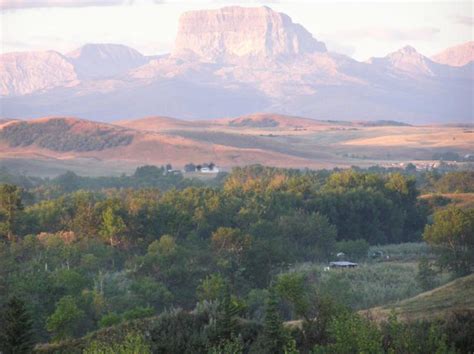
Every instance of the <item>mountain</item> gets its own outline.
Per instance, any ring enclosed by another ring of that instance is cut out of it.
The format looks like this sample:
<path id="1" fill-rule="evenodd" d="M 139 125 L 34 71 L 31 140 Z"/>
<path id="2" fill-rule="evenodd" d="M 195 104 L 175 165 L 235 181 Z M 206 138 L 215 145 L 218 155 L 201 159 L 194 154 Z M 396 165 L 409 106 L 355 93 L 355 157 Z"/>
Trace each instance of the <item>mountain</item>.
<path id="1" fill-rule="evenodd" d="M 1 116 L 12 118 L 40 117 L 49 115 L 76 116 L 103 121 L 126 120 L 137 117 L 170 116 L 193 120 L 211 120 L 216 118 L 245 116 L 258 112 L 307 117 L 322 120 L 393 120 L 412 124 L 457 122 L 471 122 L 474 117 L 472 106 L 474 72 L 469 65 L 460 67 L 441 64 L 417 52 L 415 48 L 405 47 L 382 58 L 373 58 L 366 62 L 360 62 L 344 55 L 327 51 L 325 46 L 300 25 L 293 22 L 288 16 L 265 7 L 251 8 L 225 7 L 217 10 L 203 10 L 184 13 L 180 18 L 175 46 L 170 54 L 149 58 L 128 47 L 108 44 L 87 45 L 64 56 L 54 52 L 59 65 L 51 65 L 44 54 L 19 53 L 16 61 L 28 63 L 23 66 L 44 69 L 17 69 L 17 65 L 8 64 L 8 55 L 1 57 L 2 97 Z M 30 55 L 36 58 L 31 65 Z"/>
<path id="2" fill-rule="evenodd" d="M 405 46 L 397 51 L 389 54 L 385 57 L 381 58 L 370 58 L 369 63 L 379 66 L 387 70 L 397 70 L 411 75 L 434 76 L 436 72 L 436 67 L 438 65 L 425 56 L 417 52 L 416 49 L 410 46 Z"/>
<path id="3" fill-rule="evenodd" d="M 468 64 L 474 61 L 474 41 L 470 41 L 463 44 L 448 48 L 432 57 L 432 60 L 438 63 L 458 67 L 463 66 Z"/>
<path id="4" fill-rule="evenodd" d="M 308 53 L 325 52 L 326 48 L 324 44 L 315 40 L 309 32 L 300 25 L 293 23 L 290 17 L 284 14 L 276 12 L 267 7 L 254 8 L 234 7 L 226 7 L 216 10 L 206 10 L 187 12 L 182 15 L 179 22 L 178 34 L 172 55 L 176 57 L 188 57 L 208 62 L 233 62 L 245 59 L 254 60 L 295 56 Z"/>
<path id="5" fill-rule="evenodd" d="M 19 96 L 50 89 L 60 86 L 66 87 L 77 83 L 77 75 L 73 65 L 68 61 L 66 57 L 55 51 L 47 51 L 43 52 L 21 52 L 7 53 L 0 56 L 0 96 Z"/>
<path id="6" fill-rule="evenodd" d="M 148 62 L 148 59 L 136 50 L 126 46 L 117 44 L 86 44 L 80 48 L 65 55 L 73 65 L 80 79 L 95 79 L 112 77 L 123 74 L 134 68 L 138 67 Z"/>

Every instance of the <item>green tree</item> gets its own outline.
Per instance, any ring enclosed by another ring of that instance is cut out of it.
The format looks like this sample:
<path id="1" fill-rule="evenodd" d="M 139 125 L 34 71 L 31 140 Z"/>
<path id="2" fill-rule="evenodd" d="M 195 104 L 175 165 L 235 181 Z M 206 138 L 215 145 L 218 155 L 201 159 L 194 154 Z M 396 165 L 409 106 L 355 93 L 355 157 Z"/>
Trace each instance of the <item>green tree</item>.
<path id="1" fill-rule="evenodd" d="M 288 341 L 288 339 L 283 326 L 283 322 L 280 315 L 278 296 L 275 288 L 271 288 L 266 303 L 265 310 L 264 325 L 261 344 L 262 346 L 262 350 L 266 353 L 284 353 L 284 348 Z"/>
<path id="2" fill-rule="evenodd" d="M 447 173 L 436 183 L 436 187 L 437 191 L 445 193 L 453 192 L 456 193 L 470 193 L 474 192 L 474 172 L 470 171 L 462 171 L 460 172 L 455 172 Z"/>
<path id="3" fill-rule="evenodd" d="M 6 238 L 11 241 L 14 237 L 19 225 L 19 221 L 21 213 L 23 207 L 21 197 L 21 190 L 17 186 L 13 185 L 4 184 L 0 186 L 0 234 Z"/>
<path id="4" fill-rule="evenodd" d="M 162 235 L 159 240 L 156 240 L 151 243 L 148 247 L 148 253 L 153 254 L 157 254 L 163 256 L 171 256 L 176 253 L 177 246 L 175 240 L 172 236 L 168 235 Z"/>
<path id="5" fill-rule="evenodd" d="M 126 229 L 125 223 L 120 215 L 118 215 L 116 208 L 110 206 L 106 208 L 102 214 L 102 221 L 101 234 L 109 243 L 111 247 L 115 246 L 120 243 L 120 238 Z"/>
<path id="6" fill-rule="evenodd" d="M 363 239 L 356 240 L 344 240 L 336 243 L 335 250 L 336 248 L 336 252 L 342 252 L 347 256 L 349 260 L 359 260 L 367 258 L 367 256 L 369 249 L 369 245 L 367 241 Z"/>
<path id="7" fill-rule="evenodd" d="M 331 322 L 329 330 L 330 334 L 330 344 L 322 348 L 317 346 L 313 352 L 317 353 L 383 353 L 382 342 L 382 335 L 376 324 L 364 318 L 357 314 L 347 312 L 335 318 Z"/>
<path id="8" fill-rule="evenodd" d="M 459 275 L 470 274 L 474 265 L 474 209 L 464 210 L 453 206 L 446 209 L 437 211 L 434 215 L 434 221 L 432 225 L 427 225 L 424 232 L 424 239 L 435 248 L 439 255 L 438 261 L 441 267 L 447 268 Z"/>
<path id="9" fill-rule="evenodd" d="M 130 289 L 136 296 L 139 300 L 141 305 L 152 306 L 158 309 L 163 309 L 166 305 L 170 304 L 173 298 L 173 295 L 163 283 L 155 281 L 152 277 L 141 277 L 134 280 L 130 287 Z"/>
<path id="10" fill-rule="evenodd" d="M 12 297 L 7 304 L 5 311 L 2 315 L 3 319 L 0 323 L 3 327 L 0 331 L 0 351 L 7 353 L 30 353 L 32 349 L 33 345 L 32 321 L 23 301 L 16 297 Z"/>
<path id="11" fill-rule="evenodd" d="M 280 297 L 288 302 L 292 305 L 295 317 L 304 318 L 306 321 L 311 322 L 315 314 L 313 305 L 316 303 L 311 296 L 315 294 L 310 287 L 309 287 L 303 274 L 293 273 L 287 273 L 279 276 L 275 286 Z"/>
<path id="12" fill-rule="evenodd" d="M 337 235 L 337 230 L 329 221 L 327 217 L 318 213 L 309 214 L 302 211 L 297 211 L 292 214 L 283 216 L 279 219 L 278 226 L 282 236 L 289 240 L 289 242 L 296 245 L 295 250 L 299 256 L 308 261 L 328 261 L 331 253 L 334 251 L 335 240 Z"/>
<path id="13" fill-rule="evenodd" d="M 218 312 L 217 324 L 217 328 L 219 335 L 220 339 L 231 339 L 235 331 L 236 325 L 236 317 L 239 313 L 239 309 L 238 305 L 234 302 L 232 298 L 229 284 L 226 284 L 222 295 L 220 301 Z"/>
<path id="14" fill-rule="evenodd" d="M 422 257 L 419 262 L 418 265 L 417 280 L 422 290 L 426 291 L 431 289 L 435 287 L 436 283 L 435 279 L 436 273 L 432 268 L 430 263 L 426 257 Z"/>
<path id="15" fill-rule="evenodd" d="M 149 344 L 141 335 L 133 333 L 129 333 L 121 342 L 110 344 L 97 341 L 93 341 L 83 352 L 83 354 L 151 354 L 152 352 Z"/>
<path id="16" fill-rule="evenodd" d="M 46 329 L 53 334 L 55 340 L 62 340 L 70 337 L 74 335 L 79 325 L 79 321 L 84 317 L 84 313 L 77 305 L 75 299 L 71 296 L 65 296 L 58 301 L 54 312 L 47 320 L 46 325 Z"/>
<path id="17" fill-rule="evenodd" d="M 242 354 L 245 352 L 244 349 L 244 344 L 241 337 L 240 337 L 235 338 L 222 340 L 219 344 L 213 346 L 208 349 L 207 354 Z"/>
<path id="18" fill-rule="evenodd" d="M 90 237 L 96 235 L 98 230 L 98 225 L 100 225 L 100 215 L 96 211 L 96 204 L 98 195 L 91 192 L 79 191 L 71 195 L 70 200 L 67 201 L 69 211 L 72 215 L 69 221 L 69 228 L 79 236 L 84 237 Z"/>
<path id="19" fill-rule="evenodd" d="M 243 259 L 251 244 L 251 237 L 245 234 L 239 229 L 223 227 L 219 227 L 212 235 L 211 242 L 213 251 L 217 259 L 218 265 L 226 271 L 231 281 L 231 285 L 234 286 L 236 275 L 240 273 Z"/>
<path id="20" fill-rule="evenodd" d="M 99 324 L 100 328 L 109 327 L 118 324 L 122 321 L 122 317 L 114 312 L 110 312 L 103 316 L 102 317 L 99 322 Z"/>
<path id="21" fill-rule="evenodd" d="M 198 299 L 201 301 L 210 301 L 217 300 L 224 291 L 226 286 L 225 280 L 221 275 L 216 273 L 209 276 L 202 280 L 196 291 Z"/>

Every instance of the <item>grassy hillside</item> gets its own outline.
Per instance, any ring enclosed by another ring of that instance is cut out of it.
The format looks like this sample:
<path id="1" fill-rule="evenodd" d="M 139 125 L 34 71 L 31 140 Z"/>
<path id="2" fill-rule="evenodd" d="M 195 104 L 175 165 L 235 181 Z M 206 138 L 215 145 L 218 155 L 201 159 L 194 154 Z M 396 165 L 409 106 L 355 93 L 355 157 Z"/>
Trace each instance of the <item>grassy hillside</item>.
<path id="1" fill-rule="evenodd" d="M 227 118 L 210 121 L 197 121 L 191 122 L 165 117 L 151 117 L 108 124 L 63 117 L 42 118 L 28 121 L 0 121 L 0 161 L 10 158 L 30 160 L 34 159 L 53 160 L 58 164 L 75 164 L 77 158 L 91 157 L 104 161 L 116 161 L 122 171 L 133 165 L 172 163 L 176 167 L 181 167 L 190 162 L 212 161 L 222 168 L 258 163 L 266 165 L 295 168 L 325 168 L 358 166 L 363 167 L 378 165 L 387 167 L 398 166 L 404 162 L 415 162 L 421 166 L 434 163 L 433 156 L 448 152 L 462 156 L 473 151 L 474 146 L 470 130 L 460 127 L 432 126 L 406 126 L 392 122 L 353 123 L 332 121 L 319 121 L 303 118 L 271 114 L 258 114 L 236 118 Z M 91 175 L 99 175 L 100 166 L 92 166 L 85 171 Z"/>
<path id="2" fill-rule="evenodd" d="M 387 318 L 393 309 L 401 320 L 419 320 L 424 319 L 428 320 L 438 318 L 444 318 L 453 311 L 474 310 L 474 274 L 471 275 L 461 278 L 427 292 L 422 293 L 416 296 L 402 301 L 393 305 L 373 308 L 361 313 L 368 314 L 379 322 Z"/>
<path id="3" fill-rule="evenodd" d="M 129 145 L 133 139 L 133 135 L 122 128 L 104 124 L 69 118 L 53 118 L 55 119 L 39 120 L 32 122 L 16 122 L 6 125 L 0 132 L 0 143 L 3 139 L 11 147 L 24 147 L 33 145 L 55 151 L 63 152 L 74 151 L 98 151 L 119 146 Z"/>

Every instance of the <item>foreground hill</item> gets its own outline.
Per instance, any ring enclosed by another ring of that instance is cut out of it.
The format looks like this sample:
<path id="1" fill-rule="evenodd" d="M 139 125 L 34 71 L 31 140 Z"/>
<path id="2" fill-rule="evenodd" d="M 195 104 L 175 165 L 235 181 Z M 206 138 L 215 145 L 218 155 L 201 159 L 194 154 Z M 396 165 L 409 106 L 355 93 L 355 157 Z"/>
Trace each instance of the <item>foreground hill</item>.
<path id="1" fill-rule="evenodd" d="M 380 307 L 358 312 L 377 321 L 386 321 L 392 310 L 395 310 L 399 319 L 407 321 L 445 319 L 454 312 L 474 310 L 474 274 L 453 281 L 445 285 L 401 302 L 394 306 Z M 153 317 L 126 322 L 93 332 L 82 338 L 73 339 L 57 343 L 37 345 L 35 352 L 40 353 L 55 353 L 60 352 L 79 353 L 94 341 L 101 341 L 109 343 L 122 340 L 129 332 L 143 333 L 147 338 L 157 327 L 162 330 L 161 336 L 165 338 L 168 328 L 163 325 L 162 318 L 168 318 L 174 315 L 162 315 Z M 190 319 L 196 325 L 200 320 L 199 316 L 179 310 L 173 313 L 184 323 L 186 319 Z M 286 327 L 301 328 L 301 320 L 285 322 Z M 240 325 L 253 325 L 254 330 L 258 326 L 250 321 L 242 320 Z"/>
<path id="2" fill-rule="evenodd" d="M 361 311 L 379 321 L 387 319 L 393 309 L 399 318 L 410 321 L 423 319 L 428 320 L 439 318 L 444 318 L 452 312 L 457 311 L 474 310 L 474 274 L 457 279 L 440 287 L 405 300 L 391 306 L 378 307 L 365 311 Z"/>
<path id="3" fill-rule="evenodd" d="M 130 172 L 139 165 L 148 164 L 160 165 L 170 163 L 174 166 L 180 168 L 189 163 L 213 162 L 225 170 L 235 166 L 259 163 L 265 165 L 299 168 L 323 168 L 378 165 L 393 166 L 412 161 L 424 168 L 435 163 L 435 154 L 450 151 L 462 156 L 474 152 L 473 130 L 467 127 L 445 126 L 410 126 L 391 121 L 358 122 L 320 121 L 305 118 L 275 114 L 260 113 L 233 118 L 199 121 L 186 121 L 174 118 L 157 116 L 108 124 L 69 117 L 51 117 L 25 121 L 7 119 L 0 121 L 0 164 L 30 174 L 45 174 L 37 169 L 38 164 L 44 166 L 44 172 L 56 170 L 63 164 L 65 169 L 88 175 Z M 97 167 L 102 171 L 94 171 Z"/>
<path id="4" fill-rule="evenodd" d="M 265 7 L 246 8 L 235 6 L 209 10 L 193 11 L 183 14 L 178 24 L 178 31 L 173 52 L 157 57 L 147 57 L 129 47 L 111 44 L 89 44 L 65 55 L 55 52 L 8 53 L 0 56 L 0 93 L 2 97 L 2 115 L 15 118 L 38 117 L 48 115 L 71 115 L 106 121 L 143 116 L 175 116 L 190 119 L 204 119 L 247 115 L 257 111 L 270 112 L 328 120 L 374 120 L 393 119 L 409 123 L 456 122 L 471 122 L 473 118 L 471 103 L 472 97 L 472 46 L 467 45 L 431 59 L 411 47 L 405 47 L 382 58 L 374 58 L 366 62 L 360 62 L 341 54 L 327 51 L 326 46 L 288 16 Z"/>

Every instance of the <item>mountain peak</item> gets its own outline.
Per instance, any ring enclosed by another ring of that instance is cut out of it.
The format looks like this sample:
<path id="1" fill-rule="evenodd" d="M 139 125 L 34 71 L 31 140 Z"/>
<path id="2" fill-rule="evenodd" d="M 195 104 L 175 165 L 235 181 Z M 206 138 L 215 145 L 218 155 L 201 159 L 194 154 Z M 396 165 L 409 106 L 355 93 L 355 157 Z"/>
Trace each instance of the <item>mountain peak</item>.
<path id="1" fill-rule="evenodd" d="M 434 76 L 433 67 L 434 63 L 428 58 L 418 52 L 414 47 L 408 45 L 394 52 L 393 52 L 382 58 L 371 58 L 368 62 L 375 65 L 393 69 L 413 75 L 420 74 L 426 76 Z"/>
<path id="2" fill-rule="evenodd" d="M 419 54 L 415 48 L 409 45 L 406 45 L 397 51 L 396 53 L 402 53 L 400 54 L 410 55 Z"/>
<path id="3" fill-rule="evenodd" d="M 268 7 L 256 7 L 250 8 L 234 6 L 211 10 L 203 10 L 186 12 L 181 16 L 173 56 L 178 57 L 194 57 L 202 61 L 215 62 L 232 62 L 247 58 L 256 59 L 273 59 L 303 54 L 327 51 L 324 43 L 318 41 L 302 26 L 293 22 L 289 16 L 274 11 Z"/>
<path id="4" fill-rule="evenodd" d="M 145 64 L 148 60 L 140 53 L 134 49 L 121 44 L 99 43 L 89 43 L 66 55 L 73 64 L 80 78 L 85 79 L 91 79 L 108 77 L 124 73 L 129 70 Z"/>
<path id="5" fill-rule="evenodd" d="M 105 43 L 87 43 L 79 48 L 65 55 L 71 58 L 76 58 L 80 56 L 89 55 L 98 55 L 103 57 L 112 56 L 117 54 L 121 54 L 126 53 L 130 55 L 138 57 L 144 56 L 136 50 L 130 47 L 121 44 Z"/>
<path id="6" fill-rule="evenodd" d="M 463 66 L 468 64 L 474 60 L 474 41 L 468 41 L 468 42 L 455 46 L 448 48 L 432 57 L 432 60 L 438 63 L 453 66 Z"/>

